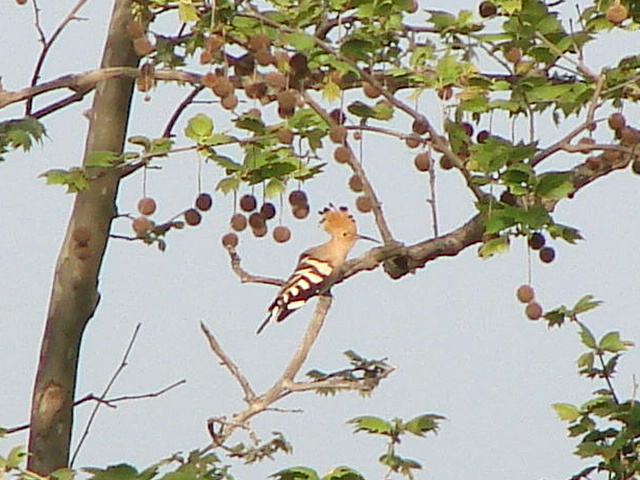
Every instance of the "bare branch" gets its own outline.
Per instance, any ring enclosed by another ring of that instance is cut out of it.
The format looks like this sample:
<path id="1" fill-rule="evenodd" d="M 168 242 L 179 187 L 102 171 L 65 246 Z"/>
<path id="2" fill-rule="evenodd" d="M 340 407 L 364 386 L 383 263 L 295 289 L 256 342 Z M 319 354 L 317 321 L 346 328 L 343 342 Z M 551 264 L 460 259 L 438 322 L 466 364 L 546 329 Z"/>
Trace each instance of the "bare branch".
<path id="1" fill-rule="evenodd" d="M 193 102 L 195 98 L 205 87 L 203 85 L 199 85 L 194 88 L 178 106 L 175 111 L 174 111 L 165 128 L 162 135 L 164 137 L 170 137 L 174 126 L 180 116 L 187 107 Z"/>
<path id="2" fill-rule="evenodd" d="M 32 112 L 30 116 L 34 118 L 42 118 L 73 103 L 83 100 L 86 95 L 92 91 L 93 91 L 94 87 L 87 87 L 82 89 L 81 89 L 66 97 L 42 108 L 34 112 Z"/>
<path id="3" fill-rule="evenodd" d="M 172 384 L 157 391 L 134 395 L 126 395 L 107 399 L 96 396 L 91 393 L 77 400 L 73 403 L 74 407 L 90 401 L 94 401 L 103 404 L 108 407 L 112 408 L 116 408 L 116 403 L 133 400 L 152 398 L 158 397 L 179 386 L 187 382 L 184 378 Z M 2 430 L 6 434 L 10 434 L 29 429 L 31 424 L 24 424 L 19 426 L 9 428 Z"/>
<path id="4" fill-rule="evenodd" d="M 316 340 L 323 325 L 327 314 L 332 302 L 332 297 L 329 295 L 320 295 L 318 299 L 315 309 L 306 332 L 301 343 L 283 372 L 281 376 L 281 380 L 274 385 L 273 389 L 280 389 L 284 387 L 288 389 L 289 383 L 293 381 L 306 359 L 313 344 Z M 268 391 L 265 395 L 269 395 Z"/>
<path id="5" fill-rule="evenodd" d="M 242 373 L 238 367 L 222 348 L 221 346 L 203 322 L 201 322 L 200 327 L 206 338 L 212 351 L 220 360 L 222 365 L 226 367 L 234 378 L 236 379 L 244 394 L 244 401 L 250 404 L 256 397 L 256 395 L 249 383 L 247 379 Z"/>
<path id="6" fill-rule="evenodd" d="M 293 392 L 292 388 L 294 377 L 298 374 L 318 336 L 333 299 L 327 295 L 318 296 L 318 301 L 302 341 L 281 375 L 266 392 L 248 401 L 248 407 L 242 411 L 235 413 L 229 421 L 223 418 L 208 419 L 208 429 L 213 442 L 203 449 L 202 453 L 223 445 L 236 429 L 241 428 L 250 430 L 247 422 L 254 416 L 264 411 L 272 409 L 271 405 L 282 398 Z M 234 364 L 221 350 L 215 354 L 219 356 L 221 352 L 225 358 L 224 363 L 231 371 L 229 366 Z M 232 373 L 237 380 L 236 374 Z M 218 430 L 214 427 L 218 425 Z"/>
<path id="7" fill-rule="evenodd" d="M 137 338 L 137 336 L 141 327 L 141 323 L 138 323 L 135 328 L 131 338 L 120 363 L 116 370 L 106 385 L 100 398 L 105 398 L 113 385 L 126 366 L 128 365 L 128 358 Z M 94 407 L 84 428 L 83 432 L 70 460 L 70 466 L 73 466 L 75 460 L 82 446 L 88 435 L 91 426 L 96 416 L 101 403 L 99 401 Z"/>
<path id="8" fill-rule="evenodd" d="M 33 4 L 36 28 L 39 32 L 40 40 L 43 46 L 35 67 L 30 84 L 32 87 L 36 85 L 40 77 L 40 73 L 47 55 L 51 47 L 58 37 L 69 23 L 76 18 L 77 12 L 83 7 L 87 0 L 79 0 L 69 13 L 58 26 L 48 40 L 46 38 L 40 24 L 39 8 L 37 4 L 36 0 L 33 0 Z M 32 109 L 33 97 L 29 97 L 26 104 L 25 111 L 25 115 L 32 116 Z"/>
<path id="9" fill-rule="evenodd" d="M 231 262 L 231 267 L 234 272 L 240 279 L 241 283 L 258 283 L 278 286 L 282 286 L 285 282 L 281 279 L 270 277 L 252 275 L 242 268 L 240 264 L 241 262 L 241 258 L 237 253 L 235 248 L 231 246 L 226 246 Z"/>
<path id="10" fill-rule="evenodd" d="M 61 76 L 55 79 L 16 91 L 10 91 L 4 90 L 0 91 L 0 108 L 29 99 L 48 92 L 61 89 L 69 89 L 75 92 L 93 88 L 98 82 L 123 76 L 137 78 L 140 74 L 140 69 L 132 67 L 107 67 L 75 74 L 69 74 Z M 154 70 L 154 79 L 164 81 L 173 81 L 195 85 L 200 84 L 202 74 L 166 69 Z"/>

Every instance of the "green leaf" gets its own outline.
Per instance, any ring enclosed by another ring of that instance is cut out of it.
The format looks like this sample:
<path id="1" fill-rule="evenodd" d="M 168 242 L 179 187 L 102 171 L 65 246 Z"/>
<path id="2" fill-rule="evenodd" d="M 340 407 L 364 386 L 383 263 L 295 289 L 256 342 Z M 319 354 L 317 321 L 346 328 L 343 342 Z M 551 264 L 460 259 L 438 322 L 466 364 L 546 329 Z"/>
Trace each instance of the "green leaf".
<path id="1" fill-rule="evenodd" d="M 330 102 L 336 101 L 340 98 L 341 94 L 341 90 L 338 84 L 330 80 L 325 83 L 325 84 L 322 90 L 322 94 L 323 98 Z"/>
<path id="2" fill-rule="evenodd" d="M 586 371 L 590 371 L 593 367 L 595 358 L 593 352 L 586 352 L 581 355 L 576 362 L 578 368 L 583 369 Z"/>
<path id="3" fill-rule="evenodd" d="M 579 333 L 582 343 L 586 346 L 591 349 L 596 349 L 597 345 L 595 337 L 587 327 L 581 323 L 579 323 L 581 329 Z"/>
<path id="4" fill-rule="evenodd" d="M 225 194 L 236 191 L 238 189 L 240 182 L 238 178 L 234 177 L 227 177 L 220 180 L 214 189 L 222 191 Z"/>
<path id="5" fill-rule="evenodd" d="M 300 31 L 287 34 L 284 37 L 285 42 L 289 44 L 299 51 L 306 52 L 310 51 L 315 45 L 314 38 L 310 35 Z"/>
<path id="6" fill-rule="evenodd" d="M 88 471 L 95 474 L 89 479 L 94 480 L 135 480 L 137 476 L 137 470 L 133 467 L 127 464 L 120 464 L 118 465 L 110 466 L 106 469 L 85 469 Z"/>
<path id="7" fill-rule="evenodd" d="M 205 139 L 211 136 L 213 129 L 213 123 L 210 117 L 204 114 L 200 113 L 189 119 L 187 126 L 184 132 L 187 137 L 200 144 Z"/>
<path id="8" fill-rule="evenodd" d="M 347 109 L 352 114 L 362 118 L 374 117 L 375 113 L 372 107 L 360 101 L 355 101 L 348 106 Z"/>
<path id="9" fill-rule="evenodd" d="M 605 334 L 601 339 L 598 346 L 602 350 L 614 353 L 627 350 L 627 345 L 621 340 L 619 332 L 613 331 Z"/>
<path id="10" fill-rule="evenodd" d="M 8 470 L 14 469 L 20 467 L 24 460 L 28 454 L 24 446 L 17 446 L 11 449 L 5 461 L 5 468 Z"/>
<path id="11" fill-rule="evenodd" d="M 228 157 L 215 154 L 211 154 L 208 158 L 227 170 L 227 173 L 243 170 L 246 167 L 234 161 Z"/>
<path id="12" fill-rule="evenodd" d="M 285 192 L 286 188 L 284 182 L 277 178 L 271 178 L 266 184 L 264 190 L 264 194 L 266 198 L 273 198 Z"/>
<path id="13" fill-rule="evenodd" d="M 323 475 L 322 480 L 364 480 L 364 477 L 360 473 L 355 470 L 345 466 L 340 466 L 333 469 L 324 476 Z"/>
<path id="14" fill-rule="evenodd" d="M 580 415 L 579 409 L 575 406 L 571 404 L 567 403 L 554 403 L 552 406 L 558 416 L 560 420 L 571 422 L 575 421 Z"/>
<path id="15" fill-rule="evenodd" d="M 315 470 L 305 467 L 300 466 L 298 467 L 293 467 L 286 469 L 282 470 L 270 476 L 279 480 L 319 480 L 318 474 Z"/>
<path id="16" fill-rule="evenodd" d="M 575 453 L 578 456 L 582 458 L 592 457 L 598 454 L 600 450 L 600 448 L 597 443 L 593 442 L 583 442 L 577 446 Z"/>
<path id="17" fill-rule="evenodd" d="M 423 437 L 425 433 L 432 432 L 436 433 L 439 427 L 438 420 L 442 420 L 446 417 L 434 414 L 423 414 L 412 419 L 404 424 L 404 429 L 417 436 Z"/>
<path id="18" fill-rule="evenodd" d="M 592 295 L 585 295 L 576 303 L 572 310 L 572 312 L 576 315 L 586 312 L 595 308 L 602 304 L 602 301 L 598 300 L 593 300 L 594 296 Z"/>
<path id="19" fill-rule="evenodd" d="M 574 189 L 572 182 L 569 179 L 569 175 L 563 172 L 561 173 L 543 173 L 538 179 L 538 183 L 535 188 L 535 194 L 543 198 L 558 200 L 559 199 L 566 198 L 570 192 Z"/>
<path id="20" fill-rule="evenodd" d="M 229 144 L 233 141 L 233 137 L 225 134 L 214 134 L 207 137 L 202 138 L 199 144 L 209 146 L 213 146 Z"/>
<path id="21" fill-rule="evenodd" d="M 69 170 L 57 169 L 51 169 L 41 174 L 40 177 L 45 177 L 47 185 L 67 185 L 67 193 L 76 193 L 88 187 L 88 180 L 83 170 L 79 168 L 75 167 Z"/>
<path id="22" fill-rule="evenodd" d="M 199 20 L 199 15 L 196 7 L 192 4 L 191 0 L 180 0 L 178 8 L 178 15 L 181 22 L 195 22 Z"/>
<path id="23" fill-rule="evenodd" d="M 167 138 L 160 138 L 152 140 L 150 149 L 149 149 L 148 153 L 157 156 L 162 156 L 168 153 L 171 149 L 174 143 L 173 139 Z"/>
<path id="24" fill-rule="evenodd" d="M 378 119 L 376 120 L 386 121 L 390 120 L 393 116 L 394 110 L 388 101 L 384 100 L 379 100 L 373 108 L 373 118 Z"/>
<path id="25" fill-rule="evenodd" d="M 137 136 L 133 136 L 128 138 L 127 141 L 132 144 L 142 146 L 145 151 L 149 150 L 151 146 L 151 142 L 149 138 L 145 136 L 139 135 Z"/>
<path id="26" fill-rule="evenodd" d="M 88 152 L 85 158 L 85 167 L 111 167 L 118 163 L 121 163 L 121 159 L 122 157 L 114 152 L 108 151 L 99 151 L 97 150 Z"/>
<path id="27" fill-rule="evenodd" d="M 378 417 L 372 416 L 361 416 L 349 420 L 347 423 L 355 425 L 355 432 L 359 432 L 362 431 L 373 434 L 389 435 L 393 430 L 392 424 Z"/>
<path id="28" fill-rule="evenodd" d="M 50 479 L 61 480 L 73 480 L 76 475 L 75 471 L 69 468 L 61 468 L 54 471 L 50 474 Z"/>
<path id="29" fill-rule="evenodd" d="M 265 123 L 261 119 L 256 116 L 251 114 L 246 113 L 234 120 L 234 122 L 236 127 L 240 129 L 251 131 L 257 134 L 261 135 L 265 133 L 266 129 Z"/>
<path id="30" fill-rule="evenodd" d="M 509 240 L 507 236 L 503 237 L 494 238 L 484 242 L 478 250 L 478 255 L 482 258 L 489 258 L 496 254 L 507 252 L 509 248 Z"/>

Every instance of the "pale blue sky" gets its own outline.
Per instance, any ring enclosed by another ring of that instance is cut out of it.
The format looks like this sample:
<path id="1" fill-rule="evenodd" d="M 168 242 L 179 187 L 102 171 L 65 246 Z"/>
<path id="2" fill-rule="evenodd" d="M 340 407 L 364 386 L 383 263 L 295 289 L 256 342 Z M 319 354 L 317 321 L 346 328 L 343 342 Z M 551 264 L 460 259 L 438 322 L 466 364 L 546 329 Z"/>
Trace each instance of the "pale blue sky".
<path id="1" fill-rule="evenodd" d="M 398 451 L 423 463 L 419 478 L 453 479 L 467 474 L 496 480 L 566 478 L 584 465 L 570 454 L 574 445 L 550 407 L 554 401 L 582 402 L 600 385 L 578 378 L 574 362 L 582 350 L 573 326 L 550 331 L 540 322 L 527 322 L 513 292 L 527 277 L 527 256 L 523 241 L 514 243 L 509 254 L 481 261 L 472 247 L 455 258 L 442 258 L 396 283 L 378 271 L 363 273 L 334 288 L 335 300 L 325 327 L 304 370 L 343 367 L 342 351 L 350 348 L 368 357 L 386 357 L 399 368 L 366 400 L 351 392 L 330 399 L 310 394 L 292 395 L 278 406 L 304 409 L 304 414 L 262 414 L 252 424 L 264 439 L 273 430 L 281 430 L 294 445 L 294 453 L 236 473 L 259 478 L 291 465 L 308 465 L 321 473 L 344 463 L 376 479 L 385 473 L 376 460 L 385 448 L 381 440 L 353 434 L 344 421 L 360 414 L 407 418 L 428 411 L 447 416 L 439 436 L 406 441 Z M 169 234 L 166 254 L 141 244 L 111 241 L 101 277 L 102 300 L 83 343 L 77 396 L 100 392 L 120 360 L 136 323 L 143 324 L 130 364 L 111 393 L 115 395 L 149 392 L 186 377 L 187 384 L 160 398 L 122 404 L 116 409 L 102 409 L 78 461 L 79 466 L 129 462 L 141 467 L 170 454 L 202 446 L 209 440 L 204 424 L 208 417 L 230 414 L 243 406 L 239 389 L 209 351 L 197 325 L 204 320 L 259 391 L 268 386 L 283 367 L 302 334 L 312 309 L 308 306 L 258 337 L 254 334 L 276 289 L 262 285 L 240 285 L 219 242 L 231 212 L 231 198 L 216 195 L 214 207 L 199 227 Z M 38 175 L 49 168 L 77 166 L 83 150 L 86 122 L 82 114 L 90 102 L 86 100 L 44 120 L 50 137 L 28 155 L 13 152 L 0 167 L 0 332 L 1 352 L 0 425 L 13 426 L 28 419 L 31 386 L 55 261 L 73 200 L 61 187 L 46 186 Z M 558 260 L 549 266 L 533 262 L 534 287 L 545 309 L 572 302 L 589 292 L 606 303 L 583 319 L 599 334 L 618 328 L 625 338 L 640 340 L 637 313 L 639 272 L 637 193 L 640 179 L 625 170 L 587 188 L 557 209 L 556 220 L 579 227 L 587 240 L 575 246 L 554 242 Z M 426 177 L 414 171 L 411 153 L 402 145 L 369 134 L 365 140 L 365 166 L 384 204 L 386 215 L 397 238 L 408 243 L 431 236 Z M 89 20 L 71 24 L 47 60 L 42 78 L 93 69 L 98 63 L 111 2 L 92 1 L 81 12 Z M 7 1 L 0 4 L 0 72 L 4 88 L 11 90 L 27 85 L 38 50 L 30 9 Z M 293 232 L 293 241 L 283 245 L 243 236 L 239 250 L 246 268 L 252 272 L 283 277 L 289 274 L 300 251 L 325 239 L 313 215 L 305 222 L 286 220 Z M 197 158 L 191 153 L 166 159 L 164 170 L 149 172 L 148 189 L 159 203 L 159 219 L 190 206 L 196 193 Z M 170 84 L 153 92 L 149 103 L 136 99 L 129 134 L 160 135 L 165 119 L 187 90 Z M 453 229 L 473 213 L 471 200 L 455 172 L 437 172 L 440 231 Z M 355 197 L 344 188 L 349 172 L 330 161 L 326 174 L 305 186 L 314 212 L 329 202 L 352 206 Z M 623 359 L 617 383 L 622 397 L 632 395 L 632 375 L 640 371 L 640 356 L 635 349 Z M 143 188 L 138 174 L 123 182 L 118 207 L 123 212 L 133 210 Z M 49 33 L 74 2 L 42 2 L 44 28 Z M 606 53 L 615 55 L 632 41 L 612 33 Z M 559 132 L 548 122 L 541 122 L 539 134 L 545 144 L 555 140 Z M 587 51 L 586 62 L 596 70 L 607 58 L 602 50 Z M 373 223 L 367 215 L 356 214 L 362 233 L 376 235 Z M 205 168 L 204 183 L 211 191 L 221 174 L 213 168 Z M 0 442 L 0 455 L 26 438 L 17 434 Z M 438 123 L 440 107 L 424 99 L 425 111 Z M 82 427 L 91 407 L 77 408 L 77 431 Z M 507 136 L 511 124 L 497 117 L 493 127 Z M 3 110 L 0 120 L 21 115 L 21 107 Z M 115 222 L 114 232 L 129 233 L 128 223 Z M 567 167 L 569 158 L 550 164 L 550 168 Z M 209 105 L 189 110 L 214 114 Z M 474 9 L 476 2 L 455 2 Z M 637 124 L 638 111 L 627 114 Z M 369 246 L 357 245 L 355 255 Z"/>

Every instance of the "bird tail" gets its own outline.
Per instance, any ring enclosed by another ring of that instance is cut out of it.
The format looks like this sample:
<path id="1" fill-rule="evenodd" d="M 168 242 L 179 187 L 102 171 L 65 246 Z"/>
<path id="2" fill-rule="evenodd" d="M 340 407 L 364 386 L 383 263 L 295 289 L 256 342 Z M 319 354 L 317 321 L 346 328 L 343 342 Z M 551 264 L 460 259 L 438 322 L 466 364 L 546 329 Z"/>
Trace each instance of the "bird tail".
<path id="1" fill-rule="evenodd" d="M 271 322 L 273 316 L 273 312 L 272 314 L 271 311 L 269 315 L 259 327 L 256 332 L 256 335 L 260 334 L 267 325 Z"/>

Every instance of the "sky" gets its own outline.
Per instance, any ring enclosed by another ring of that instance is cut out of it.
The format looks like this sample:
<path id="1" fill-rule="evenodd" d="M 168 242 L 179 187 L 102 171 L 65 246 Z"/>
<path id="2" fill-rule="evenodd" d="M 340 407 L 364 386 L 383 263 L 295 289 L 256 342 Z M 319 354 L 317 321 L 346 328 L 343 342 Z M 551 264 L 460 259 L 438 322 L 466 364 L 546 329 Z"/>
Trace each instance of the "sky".
<path id="1" fill-rule="evenodd" d="M 279 430 L 294 444 L 294 452 L 249 468 L 230 460 L 238 477 L 263 478 L 288 466 L 305 465 L 324 473 L 337 465 L 349 465 L 371 478 L 381 478 L 386 470 L 376 462 L 385 447 L 381 439 L 353 433 L 346 420 L 364 414 L 407 419 L 428 412 L 446 416 L 438 435 L 404 441 L 398 452 L 424 464 L 418 478 L 451 479 L 470 474 L 486 479 L 564 479 L 586 465 L 571 454 L 575 444 L 551 408 L 553 402 L 583 403 L 600 384 L 577 377 L 575 361 L 583 351 L 574 326 L 550 330 L 542 322 L 528 322 L 513 292 L 528 279 L 528 255 L 523 241 L 515 241 L 507 254 L 483 261 L 472 247 L 453 258 L 441 258 L 415 273 L 393 282 L 379 270 L 363 272 L 334 288 L 334 301 L 324 328 L 303 369 L 338 369 L 347 365 L 341 353 L 350 348 L 369 358 L 386 358 L 399 368 L 367 399 L 350 392 L 327 398 L 310 393 L 292 395 L 277 405 L 284 409 L 302 409 L 302 413 L 265 413 L 251 423 L 262 439 Z M 171 233 L 164 254 L 141 243 L 114 240 L 109 243 L 100 280 L 101 304 L 83 340 L 77 395 L 100 393 L 117 366 L 138 322 L 142 327 L 127 366 L 110 394 L 114 396 L 151 392 L 184 378 L 186 384 L 158 398 L 120 403 L 116 409 L 101 409 L 75 465 L 99 467 L 126 461 L 141 468 L 178 451 L 187 451 L 207 444 L 206 418 L 234 413 L 243 406 L 241 391 L 208 348 L 198 326 L 204 321 L 259 392 L 277 378 L 303 334 L 313 306 L 306 306 L 283 323 L 269 326 L 260 337 L 254 334 L 277 290 L 267 285 L 240 284 L 220 243 L 233 209 L 233 199 L 216 193 L 214 207 L 197 227 Z M 82 112 L 90 106 L 88 99 L 45 119 L 49 138 L 27 154 L 14 151 L 0 167 L 0 372 L 0 425 L 10 427 L 28 421 L 30 396 L 55 262 L 74 198 L 59 187 L 46 185 L 40 174 L 50 168 L 67 168 L 80 164 L 87 124 Z M 544 309 L 573 303 L 586 293 L 604 301 L 602 307 L 582 318 L 598 336 L 610 330 L 621 330 L 623 338 L 639 340 L 637 310 L 640 254 L 636 245 L 640 226 L 637 210 L 639 178 L 624 170 L 591 185 L 557 208 L 556 220 L 579 228 L 586 240 L 574 246 L 554 241 L 558 259 L 547 266 L 531 260 L 533 286 Z M 394 235 L 407 244 L 432 237 L 427 177 L 413 169 L 413 153 L 403 145 L 367 134 L 364 141 L 364 164 L 379 195 Z M 98 65 L 111 2 L 92 1 L 81 11 L 86 20 L 73 22 L 53 48 L 43 71 L 43 79 L 91 69 Z M 28 84 L 39 50 L 30 7 L 7 1 L 0 4 L 0 72 L 4 88 L 12 91 Z M 282 245 L 244 235 L 238 248 L 245 268 L 253 273 L 286 278 L 301 250 L 325 240 L 314 214 L 302 222 L 285 215 L 284 223 L 292 228 L 293 240 Z M 147 190 L 158 202 L 158 219 L 167 218 L 190 206 L 198 191 L 198 157 L 190 152 L 164 160 L 162 170 L 148 172 Z M 167 117 L 186 93 L 184 87 L 162 85 L 145 102 L 139 94 L 133 107 L 129 134 L 160 135 Z M 441 233 L 457 227 L 473 214 L 472 200 L 456 173 L 437 171 L 437 194 Z M 325 174 L 305 185 L 313 212 L 330 202 L 353 207 L 355 197 L 345 186 L 350 173 L 330 160 Z M 622 55 L 629 38 L 613 32 L 600 47 L 587 51 L 586 61 L 594 70 Z M 637 348 L 623 357 L 616 383 L 621 396 L 630 398 L 640 362 Z M 142 192 L 142 175 L 134 175 L 123 182 L 117 203 L 120 213 L 133 212 Z M 42 2 L 44 30 L 50 33 L 73 5 L 73 1 Z M 548 145 L 571 125 L 542 121 L 537 135 Z M 203 167 L 203 189 L 212 192 L 221 175 L 214 167 Z M 74 439 L 76 443 L 92 406 L 77 407 Z M 356 212 L 360 232 L 377 235 L 371 217 Z M 438 125 L 442 109 L 428 97 L 420 103 Z M 0 441 L 0 455 L 27 439 L 19 433 Z M 564 155 L 551 163 L 551 169 L 567 168 L 580 157 Z M 469 2 L 422 3 L 421 7 L 476 7 Z M 493 128 L 507 135 L 511 122 L 496 117 Z M 21 107 L 3 109 L 0 120 L 21 116 Z M 124 219 L 114 222 L 114 233 L 128 234 L 130 227 Z M 211 113 L 211 105 L 192 107 L 188 114 Z M 638 110 L 627 110 L 628 119 L 637 124 Z M 364 252 L 368 245 L 358 243 L 352 255 Z M 399 119 L 400 128 L 410 128 L 406 119 Z M 38 105 L 55 98 L 53 94 L 38 101 Z M 238 433 L 233 440 L 247 441 Z M 515 131 L 526 131 L 524 122 Z"/>

